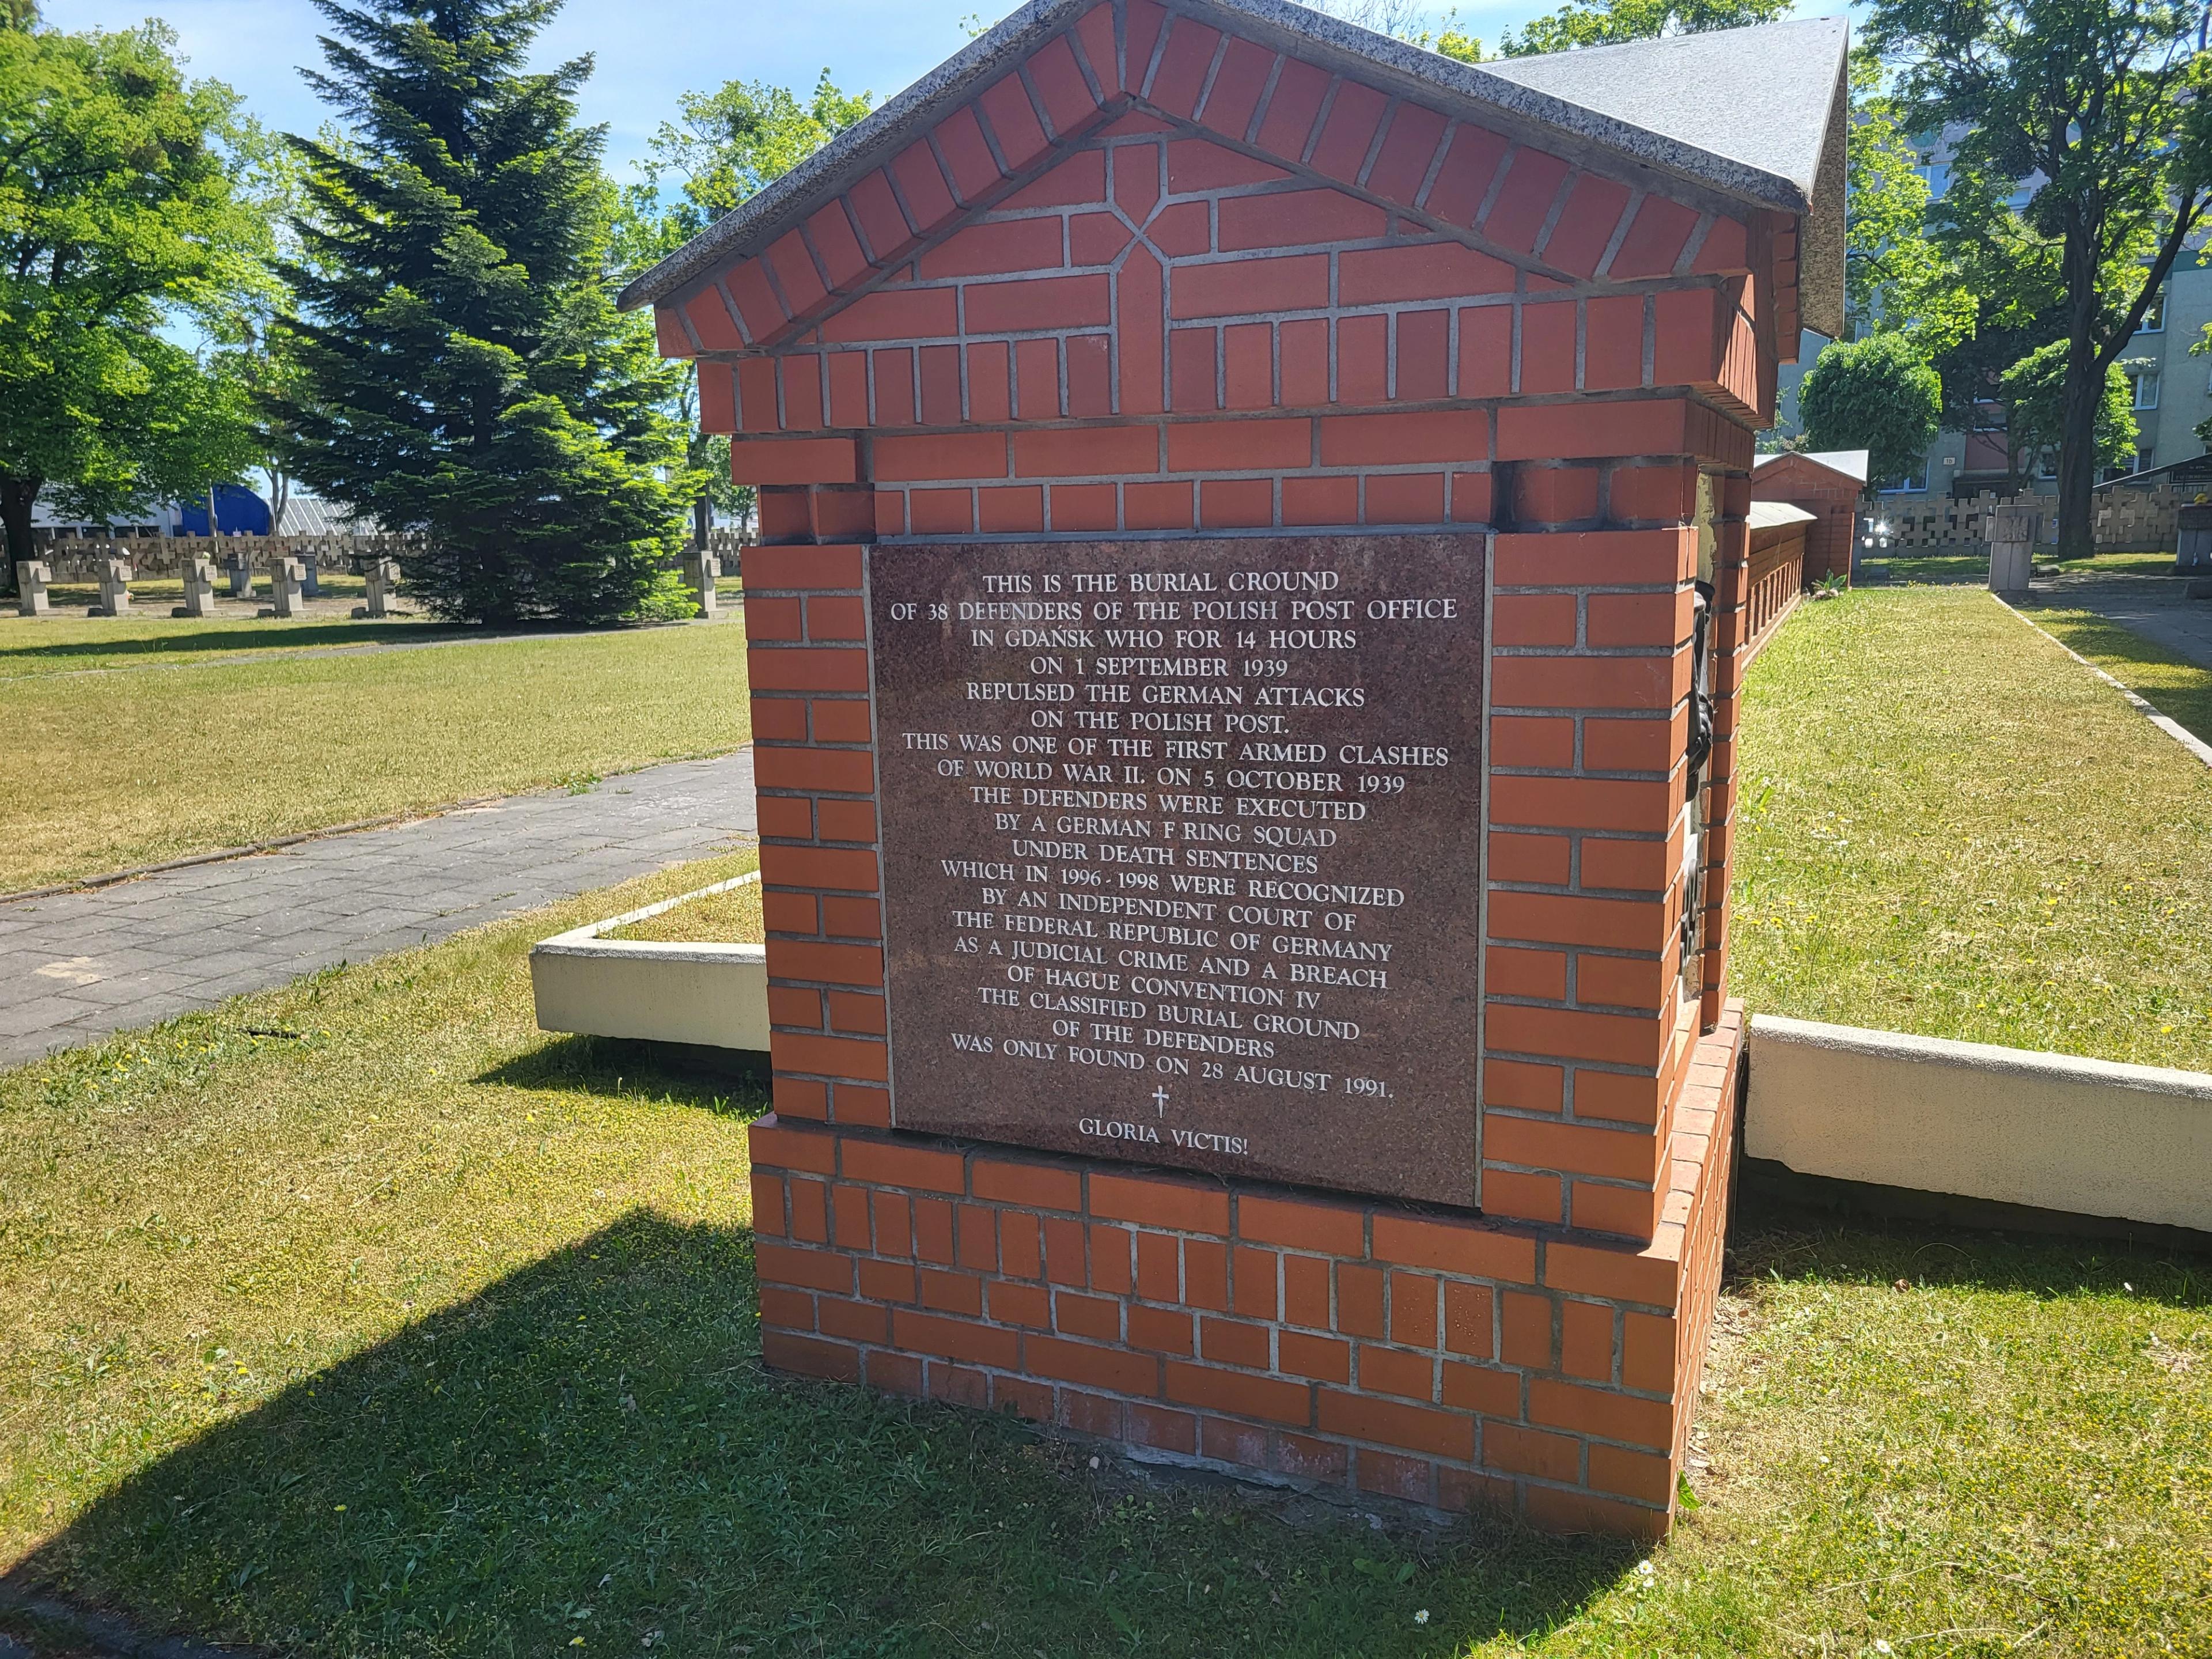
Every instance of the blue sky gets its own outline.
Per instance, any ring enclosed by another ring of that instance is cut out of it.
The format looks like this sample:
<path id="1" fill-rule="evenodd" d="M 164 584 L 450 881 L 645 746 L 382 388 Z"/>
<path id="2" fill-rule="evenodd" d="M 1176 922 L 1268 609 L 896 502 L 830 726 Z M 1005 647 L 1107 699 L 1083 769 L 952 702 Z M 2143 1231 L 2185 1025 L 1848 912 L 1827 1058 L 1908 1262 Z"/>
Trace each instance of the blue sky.
<path id="1" fill-rule="evenodd" d="M 673 0 L 571 0 L 540 42 L 540 65 L 589 52 L 597 68 L 581 98 L 586 118 L 609 125 L 609 161 L 623 179 L 659 122 L 672 115 L 682 91 L 710 89 L 733 77 L 808 88 L 825 66 L 847 90 L 868 89 L 880 100 L 906 85 L 965 43 L 962 19 L 977 11 L 992 21 L 1007 9 L 984 0 L 732 0 L 708 6 Z M 321 62 L 315 40 L 323 20 L 304 0 L 42 0 L 46 21 L 70 29 L 128 27 L 153 14 L 175 28 L 193 75 L 224 80 L 242 94 L 252 113 L 280 131 L 312 131 L 323 118 L 323 107 L 300 80 L 296 67 Z M 1492 47 L 1502 29 L 1552 8 L 1532 1 L 1460 5 L 1458 24 Z M 1836 9 L 1818 0 L 1801 0 L 1800 11 L 1810 15 Z M 1440 22 L 1446 8 L 1439 4 L 1430 27 Z"/>

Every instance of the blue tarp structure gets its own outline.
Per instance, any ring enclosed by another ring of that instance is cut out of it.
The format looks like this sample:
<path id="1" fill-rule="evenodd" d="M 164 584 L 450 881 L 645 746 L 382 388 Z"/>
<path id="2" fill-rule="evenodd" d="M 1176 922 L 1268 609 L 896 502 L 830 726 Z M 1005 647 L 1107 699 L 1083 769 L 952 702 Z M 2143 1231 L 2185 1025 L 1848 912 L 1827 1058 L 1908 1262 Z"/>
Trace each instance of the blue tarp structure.
<path id="1" fill-rule="evenodd" d="M 216 530 L 219 534 L 241 533 L 261 535 L 269 533 L 271 516 L 268 505 L 251 490 L 241 486 L 225 484 L 214 488 Z M 204 496 L 196 502 L 179 503 L 178 534 L 191 536 L 209 535 L 207 501 Z"/>

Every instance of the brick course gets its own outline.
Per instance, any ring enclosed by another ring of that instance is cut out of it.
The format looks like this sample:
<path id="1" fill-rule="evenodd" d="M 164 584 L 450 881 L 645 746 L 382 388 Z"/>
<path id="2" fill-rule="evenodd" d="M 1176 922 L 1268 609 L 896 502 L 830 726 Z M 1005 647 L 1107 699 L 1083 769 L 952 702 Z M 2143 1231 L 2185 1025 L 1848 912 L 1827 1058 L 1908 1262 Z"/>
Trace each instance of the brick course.
<path id="1" fill-rule="evenodd" d="M 1387 1494 L 1437 1508 L 1502 1505 L 1534 1522 L 1657 1534 L 1668 1521 L 1718 1269 L 1742 1018 L 1735 1006 L 1700 1042 L 1678 1109 L 1665 1200 L 1672 1218 L 1649 1243 L 1573 1242 L 1555 1229 L 1407 1212 L 1392 1206 L 1184 1180 L 1171 1174 L 855 1131 L 775 1115 L 753 1127 L 755 1219 L 765 1357 L 778 1368 L 941 1400 L 998 1407 L 1087 1434 L 1171 1452 L 1187 1461 L 1299 1485 Z"/>

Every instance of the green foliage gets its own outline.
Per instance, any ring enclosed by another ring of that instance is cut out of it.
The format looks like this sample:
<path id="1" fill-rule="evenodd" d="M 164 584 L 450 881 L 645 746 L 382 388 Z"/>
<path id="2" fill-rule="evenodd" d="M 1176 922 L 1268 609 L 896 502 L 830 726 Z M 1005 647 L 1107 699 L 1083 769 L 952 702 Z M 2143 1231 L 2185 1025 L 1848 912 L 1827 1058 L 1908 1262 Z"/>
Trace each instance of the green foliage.
<path id="1" fill-rule="evenodd" d="M 0 503 L 13 560 L 27 556 L 31 507 L 49 486 L 65 513 L 97 517 L 235 477 L 245 463 L 242 400 L 157 330 L 179 314 L 205 315 L 252 271 L 253 226 L 235 197 L 223 139 L 231 129 L 235 95 L 216 82 L 186 82 L 174 58 L 174 36 L 157 23 L 128 32 L 70 34 L 26 27 L 33 14 L 19 8 L 0 32 Z"/>
<path id="2" fill-rule="evenodd" d="M 661 125 L 641 167 L 645 180 L 621 191 L 609 245 L 610 269 L 624 282 L 674 252 L 708 225 L 869 112 L 872 94 L 845 94 L 823 70 L 809 100 L 803 102 L 788 88 L 732 80 L 712 94 L 688 93 L 680 99 L 681 123 Z M 753 513 L 754 489 L 730 483 L 729 438 L 697 431 L 696 366 L 686 362 L 672 415 L 688 435 L 687 465 L 694 490 L 695 524 L 703 532 L 707 507 L 742 521 Z"/>
<path id="3" fill-rule="evenodd" d="M 679 182 L 682 204 L 670 210 L 678 245 L 810 156 L 838 133 L 866 116 L 872 106 L 872 94 L 844 94 L 823 70 L 810 99 L 804 102 L 788 88 L 757 82 L 730 81 L 714 93 L 684 93 L 678 100 L 679 121 L 662 124 L 652 141 L 645 170 L 653 183 L 672 173 Z"/>
<path id="4" fill-rule="evenodd" d="M 1956 135 L 1939 237 L 1959 252 L 1968 289 L 1993 292 L 2001 322 L 2025 331 L 1972 366 L 1983 380 L 2051 337 L 2066 341 L 2058 465 L 2061 550 L 2086 551 L 2108 374 L 2212 198 L 2212 75 L 2196 46 L 2202 7 L 2178 0 L 1996 0 L 1966 7 L 1948 0 L 1875 0 L 1866 39 L 1896 72 L 1898 104 L 1905 131 Z"/>
<path id="5" fill-rule="evenodd" d="M 1809 448 L 1824 451 L 1866 448 L 1869 453 L 1869 483 L 1877 486 L 1914 472 L 1936 431 L 1942 397 L 1941 380 L 1903 333 L 1886 332 L 1827 346 L 1806 375 L 1800 394 L 1800 411 Z"/>
<path id="6" fill-rule="evenodd" d="M 1527 23 L 1517 36 L 1509 29 L 1501 40 L 1501 55 L 1508 57 L 1538 55 L 1585 47 L 1759 24 L 1790 15 L 1795 0 L 1570 0 L 1568 4 Z"/>
<path id="7" fill-rule="evenodd" d="M 2007 428 L 2016 472 L 2057 447 L 2065 434 L 2068 343 L 2062 339 L 2036 349 L 2007 368 L 1998 379 L 1997 398 L 2007 412 Z M 2130 379 L 2118 362 L 2107 365 L 2094 429 L 2096 460 L 2104 467 L 2131 464 L 2138 434 Z"/>
<path id="8" fill-rule="evenodd" d="M 1904 112 L 1885 88 L 1879 59 L 1863 47 L 1853 51 L 1850 64 L 1851 118 L 1847 138 L 1846 300 L 1848 330 L 1853 336 L 1884 328 L 1905 333 L 1922 354 L 1932 357 L 1972 335 L 1977 319 L 1976 295 L 1962 283 L 1956 259 L 1929 235 L 1929 186 L 1917 170 L 1919 156 L 1904 127 Z"/>
<path id="9" fill-rule="evenodd" d="M 523 69 L 532 40 L 557 9 L 557 0 L 368 0 L 358 9 L 318 0 L 337 37 L 324 42 L 329 72 L 307 78 L 350 125 L 344 139 L 291 140 L 304 165 L 306 211 L 293 222 L 302 251 L 282 267 L 300 312 L 279 329 L 297 375 L 270 398 L 299 477 L 390 526 L 422 529 L 427 546 L 407 564 L 411 592 L 441 616 L 504 623 L 544 618 L 599 624 L 636 616 L 678 543 L 680 504 L 690 494 L 681 438 L 668 414 L 680 371 L 659 361 L 647 319 L 615 311 L 607 269 L 615 205 L 599 167 L 604 131 L 575 125 L 574 94 L 591 68 L 582 58 L 542 74 Z"/>

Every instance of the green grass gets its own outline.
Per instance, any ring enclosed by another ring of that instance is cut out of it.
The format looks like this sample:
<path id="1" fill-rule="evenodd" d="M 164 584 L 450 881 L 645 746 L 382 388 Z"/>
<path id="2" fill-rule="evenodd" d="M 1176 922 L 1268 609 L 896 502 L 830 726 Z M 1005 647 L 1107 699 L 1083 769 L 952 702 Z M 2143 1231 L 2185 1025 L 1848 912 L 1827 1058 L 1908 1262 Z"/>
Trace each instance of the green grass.
<path id="1" fill-rule="evenodd" d="M 1758 1012 L 2151 1064 L 2212 1071 L 2212 772 L 2133 710 L 2122 697 L 1984 592 L 1920 588 L 1868 590 L 1796 612 L 1759 659 L 1750 677 L 1741 744 L 1742 821 L 1735 899 L 1731 986 Z"/>
<path id="2" fill-rule="evenodd" d="M 1879 573 L 1897 582 L 1946 583 L 1986 582 L 1990 566 L 1986 551 L 1970 553 L 1873 555 L 1862 559 L 1863 569 L 1869 574 Z M 2035 562 L 2038 573 L 2079 575 L 2154 575 L 2172 574 L 2175 556 L 2170 552 L 2114 552 L 2062 560 L 2039 550 Z"/>
<path id="3" fill-rule="evenodd" d="M 315 1656 L 590 1653 L 1595 1656 L 1909 1653 L 2099 1655 L 2205 1652 L 2212 1637 L 2203 1574 L 2212 1544 L 2212 1326 L 2203 1268 L 2096 1248 L 1911 1231 L 1814 1236 L 1755 1223 L 1739 1250 L 1704 1412 L 1698 1505 L 1644 1568 L 1619 1543 L 1545 1539 L 1483 1521 L 1441 1536 L 1376 1532 L 1353 1516 L 1291 1527 L 1278 1508 L 1213 1489 L 1145 1484 L 1015 1423 L 765 1374 L 758 1358 L 743 1123 L 762 1103 L 759 1082 L 669 1073 L 636 1049 L 533 1029 L 525 952 L 533 939 L 737 872 L 739 857 L 682 868 L 428 950 L 386 958 L 0 1077 L 0 1565 L 157 1629 Z"/>
<path id="4" fill-rule="evenodd" d="M 326 617 L 290 620 L 258 619 L 242 613 L 242 608 L 211 619 L 170 618 L 164 610 L 112 619 L 54 615 L 35 620 L 0 615 L 0 681 L 133 668 L 166 669 L 216 662 L 244 655 L 419 643 L 443 638 L 491 637 L 475 629 L 407 618 L 374 622 Z"/>
<path id="5" fill-rule="evenodd" d="M 755 882 L 684 904 L 651 918 L 612 931 L 604 936 L 609 939 L 681 943 L 763 943 L 766 935 L 761 885 Z M 750 854 L 730 873 L 738 873 L 757 866 L 757 854 Z"/>
<path id="6" fill-rule="evenodd" d="M 2212 672 L 2121 626 L 2085 611 L 2039 607 L 2027 612 L 2036 623 L 2153 704 L 2158 710 L 2202 738 L 2212 743 Z"/>
<path id="7" fill-rule="evenodd" d="M 365 624 L 305 624 L 271 635 L 272 624 L 140 624 L 121 620 L 106 623 L 24 623 L 0 629 L 0 651 L 33 656 L 42 667 L 0 674 L 0 718 L 9 736 L 0 750 L 0 890 L 12 890 L 351 821 L 564 781 L 574 784 L 659 760 L 726 751 L 750 738 L 742 623 L 649 629 L 568 638 L 510 637 L 422 650 L 265 656 L 228 664 L 208 656 L 277 639 L 304 646 L 362 638 Z M 131 647 L 99 630 L 152 628 L 155 647 L 128 672 L 73 675 L 49 672 L 88 637 L 105 652 Z M 198 658 L 187 672 L 161 665 Z M 422 636 L 400 623 L 385 634 Z"/>

